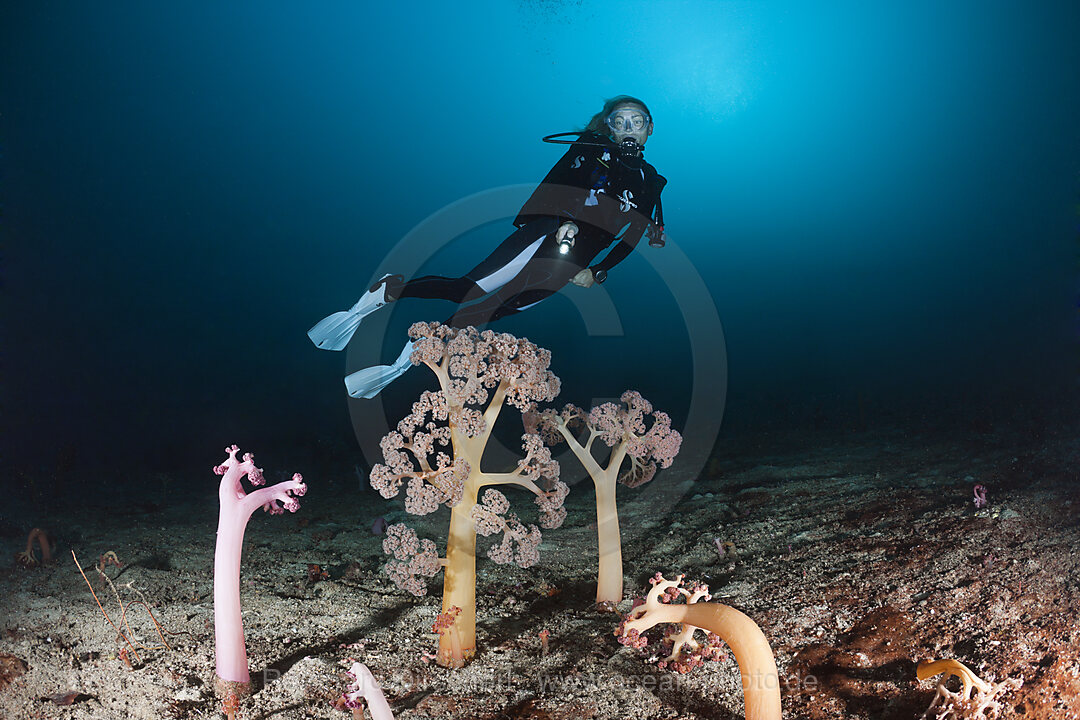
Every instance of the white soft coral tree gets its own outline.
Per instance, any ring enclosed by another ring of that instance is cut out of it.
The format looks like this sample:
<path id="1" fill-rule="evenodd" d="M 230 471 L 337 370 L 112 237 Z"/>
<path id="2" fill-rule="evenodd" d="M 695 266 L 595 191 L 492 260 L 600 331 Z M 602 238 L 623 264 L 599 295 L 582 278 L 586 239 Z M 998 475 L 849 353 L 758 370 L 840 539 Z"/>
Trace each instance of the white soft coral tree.
<path id="1" fill-rule="evenodd" d="M 460 668 L 475 652 L 475 558 L 477 533 L 486 536 L 503 534 L 487 553 L 493 561 L 529 567 L 538 561 L 541 533 L 537 525 L 526 525 L 510 510 L 507 498 L 492 486 L 518 486 L 534 493 L 542 528 L 558 528 L 566 515 L 562 505 L 569 488 L 559 480 L 559 466 L 535 430 L 522 435 L 524 454 L 513 471 L 487 472 L 481 468 L 484 452 L 499 414 L 507 404 L 526 414 L 539 402 L 551 401 L 559 393 L 560 381 L 549 369 L 551 353 L 520 337 L 472 328 L 456 329 L 436 323 L 415 323 L 408 332 L 414 343 L 411 362 L 428 366 L 438 378 L 440 390 L 424 392 L 406 417 L 381 442 L 385 463 L 374 466 L 369 481 L 386 498 L 396 497 L 404 485 L 406 511 L 426 515 L 444 505 L 452 509 L 445 558 L 439 558 L 436 545 L 402 524 L 389 527 L 383 550 L 394 557 L 386 568 L 394 582 L 414 595 L 426 595 L 425 579 L 445 568 L 438 664 Z"/>
<path id="2" fill-rule="evenodd" d="M 587 412 L 569 403 L 562 411 L 548 410 L 539 415 L 531 414 L 527 426 L 537 427 L 550 445 L 565 441 L 592 478 L 596 492 L 598 545 L 599 558 L 596 602 L 600 608 L 611 610 L 623 598 L 623 574 L 620 531 L 616 500 L 617 483 L 633 488 L 652 480 L 659 468 L 670 467 L 681 446 L 682 435 L 671 427 L 671 419 L 666 413 L 654 410 L 652 405 L 636 391 L 625 391 L 617 403 L 603 403 Z M 610 448 L 606 466 L 593 457 L 593 448 L 597 439 Z M 585 432 L 580 440 L 577 434 L 583 427 Z"/>

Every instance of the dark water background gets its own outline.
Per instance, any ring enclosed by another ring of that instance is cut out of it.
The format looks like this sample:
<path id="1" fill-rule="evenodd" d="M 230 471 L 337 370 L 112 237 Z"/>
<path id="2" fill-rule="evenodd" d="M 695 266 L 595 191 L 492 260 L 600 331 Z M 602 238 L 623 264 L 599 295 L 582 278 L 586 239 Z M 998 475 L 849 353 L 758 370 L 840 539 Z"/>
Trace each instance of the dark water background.
<path id="1" fill-rule="evenodd" d="M 463 273 L 510 231 L 512 188 L 536 183 L 562 152 L 539 137 L 582 126 L 612 94 L 631 93 L 648 101 L 657 125 L 646 156 L 670 181 L 663 200 L 672 246 L 640 250 L 613 271 L 600 296 L 568 293 L 496 326 L 552 349 L 566 400 L 581 404 L 635 387 L 684 422 L 693 397 L 694 302 L 685 288 L 702 283 L 722 324 L 727 377 L 720 434 L 729 437 L 805 427 L 837 431 L 938 423 L 977 430 L 1005 422 L 1055 423 L 1073 411 L 1077 381 L 1077 246 L 1080 198 L 1080 5 L 1074 2 L 714 2 L 535 2 L 364 5 L 356 3 L 8 3 L 0 12 L 0 108 L 3 481 L 61 488 L 138 485 L 159 472 L 196 473 L 221 460 L 220 447 L 236 441 L 271 466 L 329 472 L 363 463 L 343 385 L 347 356 L 314 350 L 304 333 L 319 317 L 352 304 L 396 247 L 428 272 Z M 410 301 L 354 341 L 391 360 L 410 321 L 445 319 L 450 305 Z M 399 245 L 420 225 L 477 196 L 475 223 L 430 250 Z M 384 413 L 395 419 L 430 378 L 417 369 L 386 392 Z M 582 318 L 586 304 L 619 323 L 598 334 Z"/>

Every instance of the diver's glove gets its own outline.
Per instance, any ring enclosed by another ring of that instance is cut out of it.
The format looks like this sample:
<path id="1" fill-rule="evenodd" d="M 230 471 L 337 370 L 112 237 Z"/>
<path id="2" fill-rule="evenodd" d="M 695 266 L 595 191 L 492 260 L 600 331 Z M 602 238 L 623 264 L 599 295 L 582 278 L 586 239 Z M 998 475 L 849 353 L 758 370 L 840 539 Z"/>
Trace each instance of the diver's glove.
<path id="1" fill-rule="evenodd" d="M 667 238 L 663 225 L 659 225 L 651 222 L 647 227 L 645 231 L 648 238 L 648 246 L 656 248 L 663 248 L 666 244 Z"/>
<path id="2" fill-rule="evenodd" d="M 595 281 L 594 274 L 592 270 L 588 268 L 584 268 L 576 273 L 570 280 L 571 283 L 577 286 L 585 288 L 591 287 Z"/>

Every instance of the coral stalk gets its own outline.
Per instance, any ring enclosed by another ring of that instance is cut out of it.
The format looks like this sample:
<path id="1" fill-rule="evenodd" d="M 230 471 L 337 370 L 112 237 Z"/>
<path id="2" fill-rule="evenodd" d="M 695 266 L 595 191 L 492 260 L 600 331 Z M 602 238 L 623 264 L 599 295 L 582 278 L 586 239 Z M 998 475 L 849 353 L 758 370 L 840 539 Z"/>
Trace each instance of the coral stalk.
<path id="1" fill-rule="evenodd" d="M 440 636 L 436 662 L 443 667 L 462 668 L 475 654 L 476 645 L 475 634 L 475 599 L 476 533 L 471 511 L 476 504 L 476 487 L 468 488 L 468 482 L 461 502 L 452 509 L 448 536 L 441 613 L 450 613 L 453 608 L 461 608 L 450 628 Z"/>
<path id="2" fill-rule="evenodd" d="M 623 393 L 619 404 L 607 403 L 594 407 L 589 413 L 569 404 L 560 413 L 548 409 L 537 421 L 544 432 L 545 440 L 552 444 L 565 441 L 593 480 L 597 505 L 598 566 L 596 602 L 601 609 L 612 610 L 623 597 L 623 568 L 621 550 L 621 537 L 616 498 L 617 484 L 633 488 L 653 480 L 658 468 L 668 468 L 681 447 L 682 436 L 670 427 L 670 417 L 665 413 L 653 410 L 652 405 L 634 390 Z M 592 456 L 592 447 L 598 438 L 612 449 L 605 467 Z M 587 440 L 580 442 L 573 431 L 583 424 L 587 430 Z M 653 421 L 648 427 L 646 421 L 650 414 Z"/>
<path id="3" fill-rule="evenodd" d="M 613 605 L 621 601 L 624 592 L 623 579 L 623 567 L 621 551 L 621 536 L 616 499 L 618 469 L 626 450 L 619 448 L 612 455 L 612 459 L 607 468 L 598 475 L 593 476 L 596 500 L 598 557 L 596 603 L 602 606 Z"/>
<path id="4" fill-rule="evenodd" d="M 746 720 L 781 720 L 780 692 L 778 671 L 771 648 L 759 626 L 750 618 L 736 609 L 717 603 L 693 601 L 698 593 L 692 594 L 679 587 L 684 576 L 680 575 L 673 581 L 667 581 L 658 573 L 645 603 L 632 611 L 616 633 L 624 644 L 640 647 L 645 644 L 644 632 L 660 623 L 683 623 L 685 633 L 687 628 L 699 628 L 716 634 L 731 648 L 739 666 L 744 694 Z M 665 602 L 665 598 L 672 598 L 673 594 L 688 597 L 688 603 Z M 676 646 L 673 656 L 681 651 Z"/>
<path id="5" fill-rule="evenodd" d="M 538 562 L 541 533 L 536 525 L 525 526 L 509 509 L 509 500 L 491 486 L 515 485 L 533 493 L 540 508 L 540 525 L 546 529 L 560 526 L 565 515 L 562 505 L 569 488 L 558 479 L 558 466 L 536 432 L 526 432 L 522 439 L 525 453 L 513 471 L 497 473 L 482 471 L 484 451 L 503 407 L 508 404 L 523 412 L 530 411 L 536 402 L 550 400 L 558 393 L 559 379 L 548 369 L 550 354 L 521 338 L 468 328 L 459 330 L 436 324 L 417 323 L 408 331 L 414 342 L 411 362 L 428 366 L 438 378 L 440 390 L 424 392 L 397 429 L 384 437 L 381 444 L 385 463 L 374 466 L 369 481 L 385 498 L 393 498 L 406 487 L 405 509 L 412 514 L 430 514 L 443 505 L 451 508 L 445 558 L 439 558 L 433 540 L 421 540 L 406 525 L 389 526 L 383 548 L 394 557 L 385 570 L 400 587 L 419 597 L 427 593 L 425 579 L 445 569 L 437 662 L 444 667 L 460 668 L 476 654 L 475 601 L 477 534 L 503 536 L 487 553 L 494 562 L 529 567 Z"/>
<path id="6" fill-rule="evenodd" d="M 42 554 L 41 564 L 48 564 L 52 562 L 51 547 L 47 534 L 39 528 L 33 528 L 30 532 L 27 539 L 26 550 L 16 555 L 16 560 L 19 565 L 29 568 L 38 565 L 38 561 L 33 551 L 33 545 L 36 540 Z"/>
<path id="7" fill-rule="evenodd" d="M 354 681 L 349 690 L 344 696 L 345 706 L 353 710 L 355 718 L 363 718 L 360 699 L 363 696 L 373 720 L 395 720 L 381 688 L 366 665 L 355 661 L 347 673 Z"/>
<path id="8" fill-rule="evenodd" d="M 215 553 L 214 582 L 215 637 L 216 649 L 216 684 L 220 695 L 225 696 L 231 691 L 244 695 L 251 689 L 241 615 L 240 592 L 240 568 L 244 531 L 251 515 L 259 506 L 272 514 L 281 514 L 285 509 L 294 512 L 300 507 L 297 497 L 304 495 L 307 488 L 300 473 L 293 474 L 293 479 L 246 493 L 240 480 L 246 475 L 253 486 L 265 483 L 262 470 L 254 465 L 252 454 L 246 453 L 241 462 L 235 457 L 240 448 L 234 445 L 225 449 L 229 456 L 223 464 L 214 468 L 214 472 L 222 477 L 219 487 L 220 510 Z"/>

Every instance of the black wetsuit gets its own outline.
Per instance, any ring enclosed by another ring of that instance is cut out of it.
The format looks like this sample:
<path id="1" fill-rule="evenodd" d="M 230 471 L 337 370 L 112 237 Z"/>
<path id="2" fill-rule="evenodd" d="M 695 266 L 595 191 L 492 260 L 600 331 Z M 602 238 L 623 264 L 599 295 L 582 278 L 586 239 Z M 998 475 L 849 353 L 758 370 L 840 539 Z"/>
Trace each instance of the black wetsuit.
<path id="1" fill-rule="evenodd" d="M 584 133 L 547 175 L 522 208 L 514 223 L 519 229 L 502 242 L 491 255 L 462 277 L 423 276 L 391 290 L 393 297 L 413 297 L 449 300 L 460 304 L 484 298 L 458 309 L 446 323 L 454 327 L 479 326 L 533 306 L 565 286 L 582 268 L 606 272 L 628 256 L 653 221 L 660 225 L 659 208 L 660 194 L 667 181 L 642 157 L 622 157 L 609 139 Z M 567 254 L 560 254 L 554 232 L 566 221 L 573 221 L 579 229 L 573 246 Z M 618 244 L 598 263 L 590 265 L 599 254 L 618 240 Z M 584 143 L 604 143 L 603 147 Z"/>

